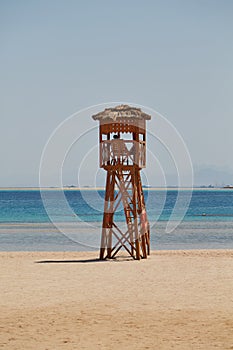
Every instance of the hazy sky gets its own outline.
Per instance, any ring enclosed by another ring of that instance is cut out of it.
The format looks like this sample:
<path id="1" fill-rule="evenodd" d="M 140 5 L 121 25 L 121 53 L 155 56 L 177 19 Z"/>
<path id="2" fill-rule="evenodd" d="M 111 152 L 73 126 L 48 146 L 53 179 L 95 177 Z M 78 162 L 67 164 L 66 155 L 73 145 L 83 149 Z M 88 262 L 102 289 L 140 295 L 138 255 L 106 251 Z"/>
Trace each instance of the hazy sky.
<path id="1" fill-rule="evenodd" d="M 0 0 L 0 41 L 1 45 L 0 66 L 0 90 L 1 102 L 0 106 L 1 126 L 0 151 L 0 186 L 29 186 L 38 185 L 38 171 L 41 154 L 46 141 L 57 125 L 70 115 L 83 108 L 104 102 L 117 101 L 124 101 L 147 106 L 156 110 L 170 120 L 181 134 L 186 142 L 196 169 L 207 171 L 207 181 L 227 181 L 225 176 L 233 173 L 232 157 L 233 141 L 232 133 L 233 125 L 233 0 L 204 0 L 118 1 L 24 0 L 18 1 Z M 210 176 L 212 170 L 216 179 Z"/>

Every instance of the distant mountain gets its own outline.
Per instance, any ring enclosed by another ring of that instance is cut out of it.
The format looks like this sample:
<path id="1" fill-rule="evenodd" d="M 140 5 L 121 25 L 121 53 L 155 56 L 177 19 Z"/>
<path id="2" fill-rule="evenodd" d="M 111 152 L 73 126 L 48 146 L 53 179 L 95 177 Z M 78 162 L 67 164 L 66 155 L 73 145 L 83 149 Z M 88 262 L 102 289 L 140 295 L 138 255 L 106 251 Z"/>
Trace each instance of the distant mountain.
<path id="1" fill-rule="evenodd" d="M 194 184 L 197 185 L 207 185 L 211 184 L 215 186 L 223 186 L 227 184 L 233 184 L 233 170 L 229 169 L 225 169 L 221 167 L 214 166 L 208 165 L 204 166 L 194 167 Z"/>

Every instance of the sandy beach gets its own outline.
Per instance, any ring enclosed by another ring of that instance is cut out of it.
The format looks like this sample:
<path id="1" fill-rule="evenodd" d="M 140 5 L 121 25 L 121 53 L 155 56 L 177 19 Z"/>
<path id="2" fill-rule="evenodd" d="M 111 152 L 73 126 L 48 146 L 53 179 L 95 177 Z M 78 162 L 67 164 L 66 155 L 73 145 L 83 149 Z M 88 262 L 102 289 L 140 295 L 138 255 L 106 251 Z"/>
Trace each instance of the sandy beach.
<path id="1" fill-rule="evenodd" d="M 101 262 L 96 260 L 98 253 L 11 252 L 0 252 L 0 349 L 19 350 L 98 349 L 229 349 L 233 349 L 233 250 L 195 250 L 191 251 L 154 251 L 148 260 L 134 261 L 127 258 Z"/>

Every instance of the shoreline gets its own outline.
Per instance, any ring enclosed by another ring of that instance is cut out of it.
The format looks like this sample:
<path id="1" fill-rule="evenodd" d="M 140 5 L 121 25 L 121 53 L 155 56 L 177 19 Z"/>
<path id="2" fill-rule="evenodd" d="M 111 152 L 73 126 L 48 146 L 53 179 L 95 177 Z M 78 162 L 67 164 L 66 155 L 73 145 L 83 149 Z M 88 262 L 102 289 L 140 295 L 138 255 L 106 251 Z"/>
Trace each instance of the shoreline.
<path id="1" fill-rule="evenodd" d="M 227 248 L 202 248 L 194 249 L 160 249 L 156 250 L 156 249 L 151 250 L 151 254 L 148 257 L 148 259 L 142 259 L 139 261 L 148 261 L 152 257 L 160 255 L 165 256 L 169 255 L 192 256 L 206 256 L 204 255 L 213 256 L 226 255 L 233 258 L 233 248 L 225 249 Z M 46 255 L 50 254 L 59 256 L 60 255 L 65 255 L 90 256 L 91 258 L 95 255 L 99 256 L 99 249 L 95 250 L 75 251 L 14 251 L 0 251 L 0 257 L 5 254 L 16 255 Z M 129 261 L 137 261 L 130 257 L 127 252 L 122 249 L 122 254 L 117 255 L 115 259 L 106 259 L 102 262 L 120 261 L 121 259 Z"/>
<path id="2" fill-rule="evenodd" d="M 155 255 L 182 255 L 180 256 L 187 255 L 210 255 L 214 256 L 216 255 L 225 254 L 233 257 L 233 248 L 214 248 L 190 248 L 181 249 L 183 248 L 173 249 L 168 248 L 156 249 L 152 249 L 150 254 L 148 258 Z M 98 260 L 99 253 L 99 249 L 94 250 L 53 250 L 8 250 L 10 251 L 4 250 L 0 250 L 0 256 L 6 254 L 6 255 L 10 254 L 15 255 L 45 255 L 51 254 L 58 255 L 64 255 L 68 254 L 75 255 L 91 255 L 96 254 Z M 117 254 L 116 258 L 110 259 L 106 259 L 103 261 L 115 261 L 120 260 L 122 256 L 123 258 L 128 256 L 128 260 L 137 261 L 130 258 L 124 250 L 121 250 L 123 254 L 119 254 L 119 259 Z M 141 261 L 148 260 L 141 257 Z"/>
<path id="3" fill-rule="evenodd" d="M 12 187 L 0 187 L 0 191 L 98 191 L 105 190 L 105 187 L 74 187 L 67 186 L 63 187 Z M 232 190 L 232 188 L 216 187 L 211 188 L 205 187 L 176 187 L 170 186 L 172 187 L 143 187 L 144 192 L 145 191 L 170 191 L 174 190 L 175 191 L 179 190 L 186 191 L 193 191 L 197 190 L 214 191 L 222 190 L 225 191 Z"/>

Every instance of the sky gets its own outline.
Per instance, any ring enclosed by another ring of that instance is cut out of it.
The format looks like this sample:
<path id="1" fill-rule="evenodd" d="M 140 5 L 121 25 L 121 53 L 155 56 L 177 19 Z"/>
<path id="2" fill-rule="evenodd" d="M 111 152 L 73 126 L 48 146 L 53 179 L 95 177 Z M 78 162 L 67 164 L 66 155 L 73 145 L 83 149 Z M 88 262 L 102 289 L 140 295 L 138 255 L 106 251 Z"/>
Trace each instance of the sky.
<path id="1" fill-rule="evenodd" d="M 0 108 L 1 126 L 0 149 L 0 187 L 9 186 L 38 186 L 40 160 L 45 144 L 58 125 L 71 115 L 82 109 L 99 104 L 114 101 L 127 102 L 148 107 L 163 115 L 181 135 L 189 151 L 194 168 L 194 184 L 214 184 L 233 183 L 233 166 L 232 162 L 233 96 L 233 2 L 229 0 L 201 0 L 107 1 L 11 0 L 0 0 L 0 93 L 1 99 Z M 70 184 L 76 181 L 77 175 L 72 167 L 67 167 L 64 181 Z M 87 177 L 92 171 L 93 162 L 97 162 L 95 155 L 83 170 L 87 185 L 93 181 Z M 149 182 L 159 186 L 160 180 L 156 178 L 157 166 L 151 167 Z M 166 166 L 164 170 L 168 185 L 173 185 L 173 169 Z M 87 114 L 79 121 L 83 125 L 89 125 Z M 161 163 L 163 157 L 163 152 L 153 150 Z M 97 128 L 90 137 L 98 143 Z M 88 147 L 86 142 L 81 147 Z"/>

